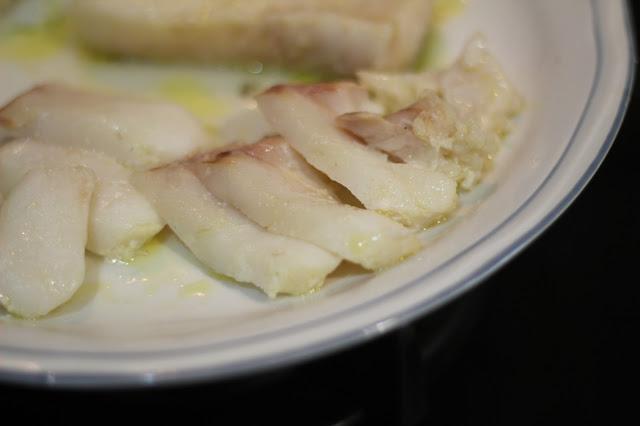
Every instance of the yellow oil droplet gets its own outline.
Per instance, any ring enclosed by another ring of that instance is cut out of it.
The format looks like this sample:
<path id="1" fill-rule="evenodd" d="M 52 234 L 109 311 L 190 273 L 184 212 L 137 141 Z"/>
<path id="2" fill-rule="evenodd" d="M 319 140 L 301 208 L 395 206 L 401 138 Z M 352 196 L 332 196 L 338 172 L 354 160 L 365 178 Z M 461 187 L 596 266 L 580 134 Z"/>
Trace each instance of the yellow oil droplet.
<path id="1" fill-rule="evenodd" d="M 414 65 L 415 70 L 419 71 L 433 69 L 441 66 L 444 57 L 443 40 L 441 28 L 451 19 L 461 14 L 464 10 L 468 0 L 436 0 L 433 5 L 430 26 L 428 31 L 423 41 L 422 47 L 418 55 Z"/>
<path id="2" fill-rule="evenodd" d="M 446 223 L 451 219 L 449 215 L 445 214 L 444 215 L 440 215 L 434 218 L 434 219 L 427 223 L 422 226 L 422 231 L 427 231 L 433 228 Z"/>
<path id="3" fill-rule="evenodd" d="M 416 60 L 414 67 L 416 71 L 421 71 L 436 68 L 441 64 L 443 56 L 443 46 L 442 37 L 440 29 L 436 27 L 430 28 L 425 37 L 422 48 Z"/>
<path id="4" fill-rule="evenodd" d="M 216 98 L 205 86 L 193 78 L 185 75 L 177 75 L 163 81 L 159 86 L 158 93 L 165 98 L 182 106 L 204 122 L 209 122 L 225 113 L 228 107 Z"/>
<path id="5" fill-rule="evenodd" d="M 17 28 L 4 35 L 0 39 L 0 57 L 18 61 L 34 61 L 48 58 L 58 53 L 67 46 L 70 34 L 69 27 L 67 20 L 62 18 L 56 18 L 48 21 L 41 25 L 30 27 Z"/>
<path id="6" fill-rule="evenodd" d="M 300 83 L 315 83 L 325 81 L 330 81 L 336 77 L 328 73 L 315 72 L 311 71 L 297 71 L 292 73 L 290 77 L 293 82 Z"/>
<path id="7" fill-rule="evenodd" d="M 203 297 L 209 294 L 212 289 L 210 282 L 206 280 L 201 280 L 186 284 L 181 287 L 180 294 L 185 297 Z"/>
<path id="8" fill-rule="evenodd" d="M 451 19 L 461 14 L 466 6 L 468 0 L 435 0 L 432 12 L 432 25 L 441 26 Z"/>
<path id="9" fill-rule="evenodd" d="M 160 251 L 165 245 L 167 241 L 172 235 L 171 231 L 169 229 L 165 229 L 159 233 L 147 242 L 144 246 L 140 248 L 132 258 L 126 260 L 125 263 L 132 265 L 138 264 L 147 260 L 152 257 Z"/>
<path id="10" fill-rule="evenodd" d="M 225 282 L 232 284 L 241 285 L 245 285 L 245 283 L 242 283 L 229 276 L 219 273 L 209 269 L 208 271 L 207 269 L 207 275 L 214 279 L 218 281 Z"/>
<path id="11" fill-rule="evenodd" d="M 246 71 L 252 74 L 259 74 L 263 72 L 264 68 L 264 64 L 258 61 L 254 61 L 249 63 L 246 67 Z"/>
<path id="12" fill-rule="evenodd" d="M 91 49 L 81 44 L 78 43 L 73 46 L 75 49 L 75 53 L 78 60 L 82 62 L 85 66 L 89 66 L 109 65 L 117 63 L 122 59 L 118 56 L 113 54 Z"/>

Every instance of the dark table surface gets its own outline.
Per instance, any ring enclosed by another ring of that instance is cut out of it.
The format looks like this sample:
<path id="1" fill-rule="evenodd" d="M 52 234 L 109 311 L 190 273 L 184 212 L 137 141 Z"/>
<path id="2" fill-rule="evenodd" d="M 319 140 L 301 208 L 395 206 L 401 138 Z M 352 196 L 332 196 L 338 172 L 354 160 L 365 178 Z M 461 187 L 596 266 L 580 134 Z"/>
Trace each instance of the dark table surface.
<path id="1" fill-rule="evenodd" d="M 376 341 L 314 362 L 268 374 L 223 383 L 156 390 L 107 392 L 54 392 L 0 385 L 0 407 L 3 414 L 15 412 L 24 423 L 60 424 L 100 420 L 125 421 L 136 417 L 150 421 L 172 419 L 182 424 L 286 424 L 309 425 L 391 424 L 458 425 L 474 424 L 515 425 L 553 424 L 561 421 L 573 424 L 640 424 L 639 404 L 640 352 L 636 341 L 640 334 L 640 280 L 637 273 L 640 262 L 640 149 L 640 94 L 636 91 L 617 141 L 596 176 L 568 211 L 530 247 L 480 286 L 441 311 Z"/>

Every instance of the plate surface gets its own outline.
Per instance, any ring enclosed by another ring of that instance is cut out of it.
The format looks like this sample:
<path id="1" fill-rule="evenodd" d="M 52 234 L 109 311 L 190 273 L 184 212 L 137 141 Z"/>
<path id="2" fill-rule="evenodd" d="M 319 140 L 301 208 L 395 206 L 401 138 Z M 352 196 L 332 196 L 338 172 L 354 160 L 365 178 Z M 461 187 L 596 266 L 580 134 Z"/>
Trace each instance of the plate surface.
<path id="1" fill-rule="evenodd" d="M 105 386 L 138 385 L 219 378 L 292 363 L 375 337 L 456 297 L 500 267 L 555 220 L 584 187 L 608 151 L 624 115 L 634 73 L 632 34 L 624 1 L 487 0 L 470 2 L 462 14 L 448 22 L 442 34 L 447 57 L 452 60 L 466 39 L 477 31 L 487 35 L 490 47 L 527 100 L 527 108 L 508 139 L 494 171 L 481 187 L 466 196 L 462 212 L 447 224 L 423 235 L 428 246 L 419 254 L 391 270 L 374 275 L 356 270 L 343 270 L 321 292 L 305 297 L 270 301 L 254 288 L 233 284 L 201 267 L 174 237 L 166 232 L 146 248 L 146 253 L 127 265 L 89 258 L 86 284 L 73 300 L 46 319 L 36 322 L 17 321 L 0 310 L 0 380 L 67 386 Z M 35 82 L 46 78 L 86 82 L 89 71 L 94 83 L 138 87 L 156 79 L 184 78 L 184 69 L 174 69 L 169 77 L 130 65 L 116 70 L 98 64 L 78 72 L 64 49 L 47 54 L 48 68 L 27 54 L 0 48 L 0 103 Z M 223 106 L 232 75 L 227 78 L 201 82 Z M 202 109 L 227 108 L 203 99 Z M 283 77 L 265 75 L 262 82 Z"/>

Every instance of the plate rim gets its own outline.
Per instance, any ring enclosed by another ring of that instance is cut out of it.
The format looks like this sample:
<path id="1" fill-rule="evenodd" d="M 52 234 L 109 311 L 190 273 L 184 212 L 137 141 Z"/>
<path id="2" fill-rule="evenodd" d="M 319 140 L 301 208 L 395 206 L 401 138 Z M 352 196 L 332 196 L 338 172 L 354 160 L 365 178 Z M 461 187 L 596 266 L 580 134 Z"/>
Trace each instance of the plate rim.
<path id="1" fill-rule="evenodd" d="M 217 366 L 156 372 L 94 373 L 59 372 L 44 368 L 26 369 L 6 368 L 0 364 L 0 381 L 37 385 L 52 385 L 64 387 L 125 387 L 211 380 L 243 375 L 299 362 L 360 343 L 389 332 L 419 316 L 427 314 L 464 292 L 473 288 L 519 253 L 542 233 L 568 208 L 589 182 L 601 164 L 616 138 L 630 101 L 636 70 L 636 49 L 629 2 L 622 0 L 607 5 L 620 5 L 625 20 L 624 31 L 628 47 L 628 57 L 624 87 L 621 97 L 617 99 L 617 111 L 612 121 L 600 126 L 608 128 L 607 135 L 595 157 L 570 190 L 538 220 L 530 227 L 514 236 L 506 246 L 470 272 L 433 296 L 410 308 L 373 322 L 367 327 L 358 326 L 339 335 L 329 337 L 291 352 L 266 354 L 235 363 L 230 363 Z M 337 313 L 332 318 L 354 315 L 354 310 L 369 309 L 374 305 L 425 281 L 427 277 L 446 266 L 459 261 L 460 257 L 476 249 L 524 211 L 543 189 L 562 163 L 583 125 L 588 112 L 594 107 L 592 101 L 597 90 L 606 64 L 603 60 L 603 32 L 601 26 L 599 10 L 603 5 L 597 0 L 590 0 L 597 57 L 596 68 L 587 102 L 570 139 L 556 163 L 533 193 L 503 221 L 469 246 L 436 268 L 384 295 Z M 222 345 L 229 346 L 240 345 L 242 340 L 270 339 L 269 334 L 289 334 L 328 321 L 324 316 L 298 325 L 277 330 L 258 336 L 248 336 L 219 343 L 166 351 L 106 353 L 79 351 L 55 351 L 43 349 L 31 349 L 0 345 L 0 354 L 11 353 L 14 357 L 22 355 L 93 357 L 113 360 L 121 357 L 132 358 L 145 357 L 163 358 L 187 351 L 202 351 L 209 352 Z"/>

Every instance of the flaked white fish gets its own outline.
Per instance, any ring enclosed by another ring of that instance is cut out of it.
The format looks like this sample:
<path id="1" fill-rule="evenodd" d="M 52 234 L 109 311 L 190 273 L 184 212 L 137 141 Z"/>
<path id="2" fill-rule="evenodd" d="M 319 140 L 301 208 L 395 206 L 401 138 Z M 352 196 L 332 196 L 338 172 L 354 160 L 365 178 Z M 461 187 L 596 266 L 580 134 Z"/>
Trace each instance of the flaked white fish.
<path id="1" fill-rule="evenodd" d="M 129 181 L 131 171 L 121 165 L 112 158 L 100 153 L 74 148 L 46 144 L 27 139 L 22 139 L 10 142 L 0 147 L 0 193 L 8 194 L 15 185 L 31 170 L 39 168 L 47 168 L 81 166 L 87 167 L 95 173 L 97 180 L 91 203 L 89 219 L 87 249 L 101 256 L 125 259 L 132 256 L 136 250 L 161 230 L 165 224 L 145 197 L 134 188 Z"/>
<path id="2" fill-rule="evenodd" d="M 241 282 L 253 283 L 271 297 L 281 294 L 304 294 L 322 285 L 327 275 L 337 267 L 341 259 L 337 256 L 306 242 L 270 233 L 248 219 L 241 213 L 212 195 L 191 171 L 181 166 L 172 166 L 134 175 L 133 183 L 151 202 L 176 234 L 199 260 L 217 272 L 231 277 Z"/>
<path id="3" fill-rule="evenodd" d="M 90 202 L 95 183 L 95 176 L 90 170 L 82 167 L 73 168 L 37 169 L 30 171 L 8 195 L 0 210 L 0 302 L 11 313 L 28 318 L 33 318 L 45 315 L 71 298 L 84 281 L 85 267 L 85 250 Z"/>
<path id="4" fill-rule="evenodd" d="M 90 91 L 53 84 L 48 84 L 36 87 L 18 96 L 0 110 L 0 126 L 6 128 L 14 137 L 26 137 L 45 141 L 50 144 L 75 147 L 102 152 L 113 157 L 125 166 L 138 170 L 144 170 L 164 165 L 210 149 L 212 142 L 199 122 L 180 106 L 166 102 Z"/>

